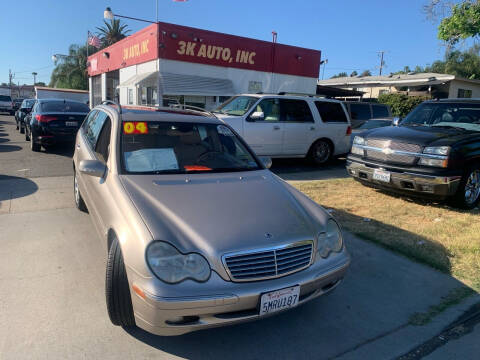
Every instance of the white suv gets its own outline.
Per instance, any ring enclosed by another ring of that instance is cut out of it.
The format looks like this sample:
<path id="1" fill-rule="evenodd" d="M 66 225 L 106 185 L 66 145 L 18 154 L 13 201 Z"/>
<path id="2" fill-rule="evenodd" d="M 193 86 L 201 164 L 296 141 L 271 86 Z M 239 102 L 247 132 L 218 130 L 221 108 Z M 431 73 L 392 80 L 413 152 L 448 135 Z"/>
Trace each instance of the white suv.
<path id="1" fill-rule="evenodd" d="M 10 95 L 0 95 L 0 112 L 7 112 L 11 115 L 15 114 L 14 113 L 12 100 Z"/>
<path id="2" fill-rule="evenodd" d="M 245 94 L 232 97 L 213 112 L 237 131 L 258 155 L 280 158 L 309 157 L 315 163 L 319 165 L 326 163 L 331 157 L 348 153 L 350 149 L 351 125 L 349 116 L 344 105 L 340 101 L 310 96 L 299 96 L 252 94 Z"/>

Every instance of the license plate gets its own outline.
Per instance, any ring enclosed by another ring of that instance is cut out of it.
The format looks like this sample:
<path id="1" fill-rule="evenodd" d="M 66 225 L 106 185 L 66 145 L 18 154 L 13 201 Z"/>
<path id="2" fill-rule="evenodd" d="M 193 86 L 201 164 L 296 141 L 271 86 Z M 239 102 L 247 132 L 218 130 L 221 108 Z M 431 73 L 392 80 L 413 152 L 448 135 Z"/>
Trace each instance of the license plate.
<path id="1" fill-rule="evenodd" d="M 373 175 L 373 179 L 376 180 L 389 183 L 391 178 L 391 173 L 386 171 L 375 169 Z"/>
<path id="2" fill-rule="evenodd" d="M 300 290 L 300 286 L 299 285 L 287 288 L 271 292 L 262 294 L 261 298 L 260 311 L 260 315 L 264 315 L 272 313 L 286 309 L 295 307 L 298 303 Z"/>
<path id="3" fill-rule="evenodd" d="M 76 126 L 74 127 L 78 126 L 78 122 L 76 121 L 66 121 L 65 124 L 65 126 Z"/>

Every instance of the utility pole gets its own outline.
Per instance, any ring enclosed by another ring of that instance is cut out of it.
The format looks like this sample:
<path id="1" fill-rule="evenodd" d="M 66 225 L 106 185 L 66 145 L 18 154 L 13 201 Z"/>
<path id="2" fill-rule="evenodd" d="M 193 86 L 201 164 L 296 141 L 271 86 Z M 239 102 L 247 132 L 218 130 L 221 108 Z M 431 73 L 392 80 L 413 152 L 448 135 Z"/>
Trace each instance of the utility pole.
<path id="1" fill-rule="evenodd" d="M 34 87 L 36 83 L 36 79 L 37 73 L 36 72 L 32 72 L 32 74 L 34 78 L 34 85 L 33 83 Z"/>
<path id="2" fill-rule="evenodd" d="M 14 76 L 12 73 L 11 69 L 9 69 L 9 87 L 11 92 L 12 86 L 12 80 Z"/>
<path id="3" fill-rule="evenodd" d="M 384 55 L 385 51 L 381 51 L 377 52 L 381 55 L 380 56 L 381 61 L 380 59 L 379 73 L 380 77 L 382 74 L 382 70 L 385 64 L 383 58 L 384 60 Z"/>

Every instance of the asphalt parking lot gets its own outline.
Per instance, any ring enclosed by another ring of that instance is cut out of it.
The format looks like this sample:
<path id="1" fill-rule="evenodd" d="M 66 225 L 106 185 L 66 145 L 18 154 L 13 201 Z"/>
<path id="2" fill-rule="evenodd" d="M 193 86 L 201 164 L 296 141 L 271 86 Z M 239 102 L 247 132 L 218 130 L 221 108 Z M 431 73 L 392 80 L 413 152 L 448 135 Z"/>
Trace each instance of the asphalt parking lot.
<path id="1" fill-rule="evenodd" d="M 33 153 L 22 135 L 15 131 L 13 116 L 0 116 L 0 324 L 0 359 L 62 358 L 140 359 L 144 358 L 243 359 L 275 358 L 280 359 L 360 359 L 390 359 L 404 354 L 437 334 L 472 304 L 473 298 L 448 310 L 426 326 L 411 326 L 408 320 L 413 313 L 426 311 L 451 290 L 461 286 L 457 280 L 349 235 L 346 239 L 353 263 L 345 280 L 331 295 L 317 299 L 292 311 L 256 322 L 198 332 L 176 337 L 162 337 L 151 335 L 139 329 L 124 329 L 112 326 L 107 315 L 104 294 L 106 250 L 95 234 L 89 216 L 75 210 L 72 189 L 72 150 L 68 147 L 56 149 L 53 153 Z M 346 176 L 342 160 L 336 161 L 324 169 L 316 169 L 301 161 L 281 160 L 274 162 L 273 171 L 288 180 L 305 180 Z"/>

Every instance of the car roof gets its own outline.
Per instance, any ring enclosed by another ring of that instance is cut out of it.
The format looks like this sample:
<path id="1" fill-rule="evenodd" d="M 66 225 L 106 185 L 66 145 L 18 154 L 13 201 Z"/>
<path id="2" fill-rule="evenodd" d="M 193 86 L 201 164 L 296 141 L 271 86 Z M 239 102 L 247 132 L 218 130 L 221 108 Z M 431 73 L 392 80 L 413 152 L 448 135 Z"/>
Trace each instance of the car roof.
<path id="1" fill-rule="evenodd" d="M 213 115 L 209 116 L 205 113 L 199 111 L 185 110 L 166 108 L 162 108 L 154 110 L 133 109 L 122 107 L 122 113 L 120 114 L 122 121 L 148 121 L 175 122 L 202 123 L 223 124 L 225 123 Z M 112 109 L 118 112 L 114 106 L 104 105 L 100 105 L 94 108 L 97 109 Z"/>
<path id="2" fill-rule="evenodd" d="M 85 103 L 80 101 L 67 99 L 53 98 L 45 98 L 43 99 L 36 99 L 37 101 L 41 103 L 48 102 L 64 102 L 75 103 L 79 104 L 88 105 Z"/>
<path id="3" fill-rule="evenodd" d="M 446 99 L 438 99 L 428 100 L 425 102 L 432 103 L 449 103 L 453 102 L 474 103 L 480 103 L 480 98 L 450 98 Z"/>
<path id="4" fill-rule="evenodd" d="M 303 100 L 307 99 L 311 99 L 315 101 L 322 101 L 329 102 L 342 103 L 342 101 L 335 99 L 325 98 L 318 95 L 312 94 L 313 95 L 304 94 L 306 95 L 291 93 L 292 94 L 287 93 L 283 94 L 266 93 L 258 94 L 251 94 L 245 93 L 247 94 L 243 94 L 235 95 L 236 97 L 241 96 L 246 96 L 260 98 L 264 97 L 275 98 L 299 99 Z"/>

